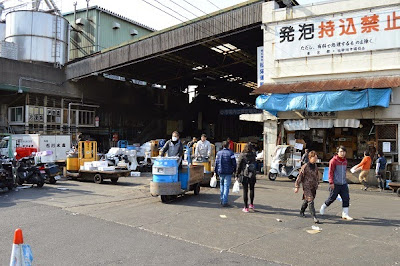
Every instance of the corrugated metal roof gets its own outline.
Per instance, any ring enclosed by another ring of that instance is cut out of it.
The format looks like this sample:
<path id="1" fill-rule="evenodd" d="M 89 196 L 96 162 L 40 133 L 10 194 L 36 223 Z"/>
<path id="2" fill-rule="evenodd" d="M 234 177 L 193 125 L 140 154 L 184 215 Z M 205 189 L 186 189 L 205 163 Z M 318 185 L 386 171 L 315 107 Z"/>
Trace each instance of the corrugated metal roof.
<path id="1" fill-rule="evenodd" d="M 352 90 L 370 88 L 387 88 L 400 87 L 400 76 L 376 76 L 378 77 L 366 78 L 342 79 L 336 79 L 313 81 L 299 82 L 287 83 L 265 84 L 261 86 L 252 92 L 252 94 L 264 94 L 269 93 L 282 94 L 287 93 L 308 92 L 327 91 L 348 90 Z"/>

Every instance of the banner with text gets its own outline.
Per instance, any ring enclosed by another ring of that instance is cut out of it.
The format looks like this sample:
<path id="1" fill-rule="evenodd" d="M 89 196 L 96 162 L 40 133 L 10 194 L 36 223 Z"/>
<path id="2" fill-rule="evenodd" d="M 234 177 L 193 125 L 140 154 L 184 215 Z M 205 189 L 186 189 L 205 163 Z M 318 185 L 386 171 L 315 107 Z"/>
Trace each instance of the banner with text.
<path id="1" fill-rule="evenodd" d="M 305 57 L 347 53 L 361 52 L 386 49 L 400 48 L 400 6 L 394 9 L 366 10 L 339 15 L 310 18 L 305 21 L 293 22 L 289 24 L 282 24 L 275 27 L 275 60 Z"/>

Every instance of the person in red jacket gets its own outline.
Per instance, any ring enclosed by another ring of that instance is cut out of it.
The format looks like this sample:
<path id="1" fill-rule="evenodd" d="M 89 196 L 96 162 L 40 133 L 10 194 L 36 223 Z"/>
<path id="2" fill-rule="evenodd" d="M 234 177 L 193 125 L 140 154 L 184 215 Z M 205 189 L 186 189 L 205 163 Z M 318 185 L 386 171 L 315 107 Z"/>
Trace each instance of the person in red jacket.
<path id="1" fill-rule="evenodd" d="M 234 152 L 234 143 L 228 136 L 227 141 L 229 144 L 229 149 Z"/>
<path id="2" fill-rule="evenodd" d="M 330 193 L 329 197 L 321 207 L 320 210 L 320 214 L 324 215 L 326 208 L 335 201 L 338 195 L 340 195 L 342 199 L 342 219 L 348 220 L 352 220 L 354 219 L 348 215 L 350 198 L 349 195 L 349 190 L 346 178 L 347 161 L 346 158 L 346 149 L 343 145 L 337 148 L 337 154 L 330 160 L 329 165 L 329 189 Z"/>

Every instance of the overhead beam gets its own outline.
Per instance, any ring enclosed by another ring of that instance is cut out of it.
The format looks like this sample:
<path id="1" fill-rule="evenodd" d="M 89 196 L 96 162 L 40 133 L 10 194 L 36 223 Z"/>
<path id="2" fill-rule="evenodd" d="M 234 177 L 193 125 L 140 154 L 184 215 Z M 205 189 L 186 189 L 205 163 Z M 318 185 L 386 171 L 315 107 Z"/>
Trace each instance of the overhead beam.
<path id="1" fill-rule="evenodd" d="M 165 54 L 174 52 L 180 49 L 184 49 L 203 41 L 207 41 L 250 26 L 261 23 L 262 19 L 262 4 L 264 1 L 259 0 L 247 1 L 244 5 L 212 16 L 207 16 L 200 20 L 196 20 L 178 25 L 167 30 L 153 33 L 138 40 L 127 43 L 125 45 L 103 51 L 101 53 L 67 65 L 66 68 L 66 76 L 68 80 L 73 79 L 77 80 L 91 75 L 94 73 L 100 73 L 122 67 Z"/>

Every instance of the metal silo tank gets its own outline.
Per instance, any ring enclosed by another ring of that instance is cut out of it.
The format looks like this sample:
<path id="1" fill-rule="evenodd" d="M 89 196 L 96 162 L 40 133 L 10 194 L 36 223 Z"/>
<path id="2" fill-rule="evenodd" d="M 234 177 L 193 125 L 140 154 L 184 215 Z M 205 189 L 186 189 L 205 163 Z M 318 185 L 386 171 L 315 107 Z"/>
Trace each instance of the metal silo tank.
<path id="1" fill-rule="evenodd" d="M 19 48 L 18 55 L 18 60 L 27 61 L 32 61 L 45 62 L 63 65 L 68 61 L 68 49 L 69 27 L 68 21 L 62 17 L 56 15 L 38 11 L 33 11 L 29 10 L 25 11 L 21 10 L 8 13 L 6 16 L 6 29 L 5 40 L 9 42 L 13 42 L 17 44 Z"/>
<path id="2" fill-rule="evenodd" d="M 4 41 L 5 37 L 6 24 L 4 23 L 0 23 L 0 41 Z"/>

